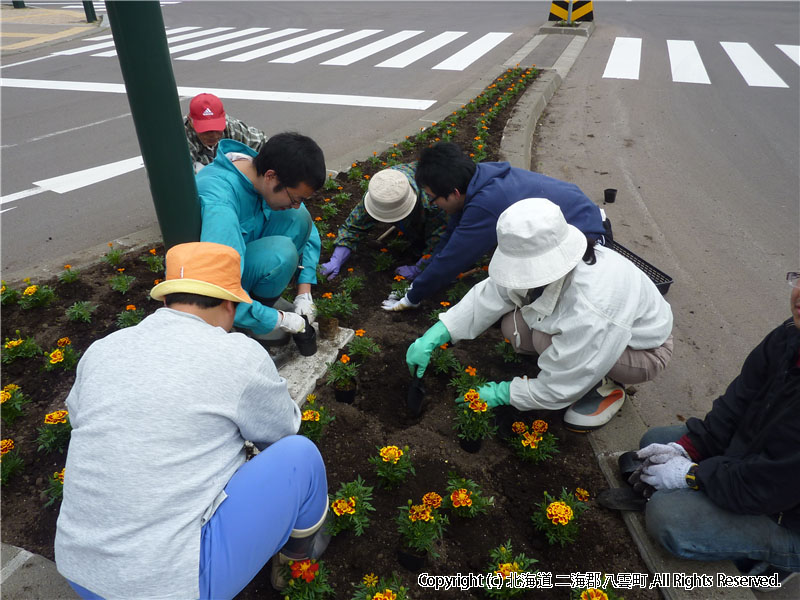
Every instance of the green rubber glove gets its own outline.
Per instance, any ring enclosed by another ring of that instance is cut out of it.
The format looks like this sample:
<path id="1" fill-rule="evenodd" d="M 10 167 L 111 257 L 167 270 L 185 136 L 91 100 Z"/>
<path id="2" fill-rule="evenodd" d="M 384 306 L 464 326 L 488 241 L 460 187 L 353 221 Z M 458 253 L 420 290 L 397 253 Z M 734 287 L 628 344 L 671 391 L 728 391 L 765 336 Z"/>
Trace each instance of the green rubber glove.
<path id="1" fill-rule="evenodd" d="M 505 382 L 490 382 L 478 388 L 477 391 L 481 399 L 487 403 L 490 408 L 502 405 L 510 405 L 510 381 Z"/>
<path id="2" fill-rule="evenodd" d="M 435 325 L 430 328 L 419 338 L 409 346 L 406 357 L 406 361 L 412 375 L 421 379 L 429 363 L 431 354 L 436 347 L 448 342 L 451 338 L 449 332 L 444 324 L 439 320 Z"/>

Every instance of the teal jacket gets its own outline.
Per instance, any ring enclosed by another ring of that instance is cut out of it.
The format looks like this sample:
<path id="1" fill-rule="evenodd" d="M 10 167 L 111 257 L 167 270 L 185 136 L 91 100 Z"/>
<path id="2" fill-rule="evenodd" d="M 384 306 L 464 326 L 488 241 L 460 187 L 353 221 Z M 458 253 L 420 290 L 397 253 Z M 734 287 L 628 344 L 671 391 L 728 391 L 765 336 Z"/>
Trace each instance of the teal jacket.
<path id="1" fill-rule="evenodd" d="M 201 241 L 216 242 L 233 247 L 242 256 L 242 272 L 244 268 L 244 256 L 247 243 L 265 237 L 266 229 L 273 212 L 249 180 L 233 164 L 225 155 L 230 152 L 236 152 L 255 157 L 257 153 L 243 143 L 224 138 L 219 143 L 216 159 L 196 175 L 196 182 L 200 203 L 202 223 Z M 236 324 L 252 329 L 257 333 L 265 333 L 273 330 L 279 320 L 277 311 L 254 300 L 250 305 L 242 303 L 237 307 Z M 316 270 L 320 255 L 321 245 L 319 233 L 314 225 L 306 245 L 298 252 L 302 255 L 297 283 L 316 284 Z M 296 210 L 306 211 L 305 205 Z"/>

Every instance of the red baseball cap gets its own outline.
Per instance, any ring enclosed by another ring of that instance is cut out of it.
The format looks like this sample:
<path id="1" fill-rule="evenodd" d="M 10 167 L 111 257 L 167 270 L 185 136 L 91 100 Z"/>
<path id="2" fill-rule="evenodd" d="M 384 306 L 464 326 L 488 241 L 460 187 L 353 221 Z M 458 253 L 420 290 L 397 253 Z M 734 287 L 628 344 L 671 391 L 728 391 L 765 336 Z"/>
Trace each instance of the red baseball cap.
<path id="1" fill-rule="evenodd" d="M 207 93 L 203 93 L 194 97 L 190 103 L 190 117 L 193 126 L 196 132 L 201 133 L 209 131 L 223 131 L 226 126 L 226 115 L 222 102 L 217 96 Z"/>

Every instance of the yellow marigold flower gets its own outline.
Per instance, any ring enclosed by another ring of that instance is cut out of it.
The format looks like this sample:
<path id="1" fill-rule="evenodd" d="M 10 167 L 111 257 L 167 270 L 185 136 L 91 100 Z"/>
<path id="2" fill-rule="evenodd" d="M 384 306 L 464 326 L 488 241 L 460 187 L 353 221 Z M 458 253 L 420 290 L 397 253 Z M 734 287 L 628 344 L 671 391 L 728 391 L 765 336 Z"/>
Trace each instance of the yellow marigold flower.
<path id="1" fill-rule="evenodd" d="M 465 371 L 468 375 L 473 376 L 475 376 L 477 371 L 475 370 L 477 369 L 471 366 L 467 366 L 465 369 Z"/>
<path id="2" fill-rule="evenodd" d="M 380 251 L 381 252 L 385 253 L 389 251 L 388 250 L 387 248 L 381 248 Z"/>
<path id="3" fill-rule="evenodd" d="M 67 265 L 64 265 L 64 269 L 67 269 L 68 270 L 72 268 L 73 267 L 69 264 L 65 264 Z"/>
<path id="4" fill-rule="evenodd" d="M 314 403 L 317 397 L 316 394 L 311 393 L 306 396 L 306 401 L 309 403 Z"/>
<path id="5" fill-rule="evenodd" d="M 404 276 L 398 274 L 394 276 L 394 280 L 400 282 L 398 281 L 402 281 L 406 279 Z"/>
<path id="6" fill-rule="evenodd" d="M 5 391 L 12 392 L 21 388 L 18 385 L 14 384 L 7 384 L 9 385 L 4 386 L 3 390 Z"/>
<path id="7" fill-rule="evenodd" d="M 440 508 L 442 501 L 442 496 L 435 492 L 428 492 L 423 496 L 422 500 L 423 504 L 432 508 Z"/>
<path id="8" fill-rule="evenodd" d="M 582 592 L 580 596 L 580 600 L 608 600 L 608 595 L 602 590 L 595 588 L 588 588 Z"/>
<path id="9" fill-rule="evenodd" d="M 419 521 L 421 520 L 426 522 L 432 520 L 431 509 L 429 506 L 423 505 L 412 505 L 409 509 L 409 519 L 413 522 Z"/>
<path id="10" fill-rule="evenodd" d="M 403 455 L 403 451 L 396 446 L 386 446 L 380 449 L 379 453 L 384 463 L 385 462 L 390 462 L 396 464 Z"/>
<path id="11" fill-rule="evenodd" d="M 5 293 L 7 288 L 5 287 L 7 286 L 3 285 L 1 286 L 0 287 L 0 293 Z"/>
<path id="12" fill-rule="evenodd" d="M 44 423 L 50 425 L 66 423 L 68 415 L 68 411 L 64 410 L 59 410 L 47 414 L 44 419 Z"/>
<path id="13" fill-rule="evenodd" d="M 454 508 L 463 507 L 470 507 L 473 503 L 470 492 L 463 488 L 455 491 L 451 493 L 451 500 Z"/>
<path id="14" fill-rule="evenodd" d="M 575 496 L 579 501 L 584 502 L 588 502 L 590 495 L 588 491 L 582 488 L 578 487 L 575 492 Z"/>
<path id="15" fill-rule="evenodd" d="M 318 222 L 322 220 L 322 217 L 320 216 L 318 216 L 314 218 L 315 219 L 313 220 Z"/>
<path id="16" fill-rule="evenodd" d="M 31 285 L 27 287 L 26 287 L 24 291 L 23 290 L 23 295 L 30 296 L 30 295 L 34 295 L 38 290 L 38 286 L 36 285 Z"/>
<path id="17" fill-rule="evenodd" d="M 159 285 L 157 284 L 161 283 L 161 279 L 155 279 L 154 281 L 154 285 Z"/>
<path id="18" fill-rule="evenodd" d="M 378 577 L 374 573 L 370 573 L 365 575 L 362 581 L 368 587 L 374 587 L 378 582 Z"/>
<path id="19" fill-rule="evenodd" d="M 23 282 L 27 284 L 30 284 L 31 280 L 30 277 L 27 277 L 23 279 Z"/>
<path id="20" fill-rule="evenodd" d="M 451 303 L 446 301 L 439 302 L 441 306 L 446 307 L 450 306 Z"/>
<path id="21" fill-rule="evenodd" d="M 464 401 L 468 403 L 480 399 L 480 395 L 479 394 L 475 389 L 469 389 L 464 395 Z"/>
<path id="22" fill-rule="evenodd" d="M 66 346 L 71 345 L 71 341 L 69 337 L 64 337 L 57 340 L 57 346 L 61 348 L 65 347 Z"/>
<path id="23" fill-rule="evenodd" d="M 355 336 L 359 337 L 363 337 L 365 333 L 365 330 L 363 329 L 357 329 L 354 333 Z"/>
<path id="24" fill-rule="evenodd" d="M 156 255 L 156 250 L 157 249 L 153 248 L 149 250 L 149 253 L 152 255 Z"/>
<path id="25" fill-rule="evenodd" d="M 125 270 L 125 268 L 117 268 L 117 270 L 119 273 L 123 273 Z"/>
<path id="26" fill-rule="evenodd" d="M 4 389 L 0 392 L 0 404 L 4 403 L 10 399 L 11 397 L 11 393 Z"/>
<path id="27" fill-rule="evenodd" d="M 355 499 L 351 496 L 350 501 L 343 499 L 338 499 L 333 501 L 331 507 L 334 512 L 338 517 L 344 514 L 355 514 Z"/>
<path id="28" fill-rule="evenodd" d="M 527 426 L 524 422 L 518 421 L 512 424 L 511 428 L 513 433 L 520 434 L 525 433 L 527 430 Z"/>
<path id="29" fill-rule="evenodd" d="M 332 298 L 332 292 L 327 292 L 322 294 L 322 297 L 328 299 Z"/>
<path id="30" fill-rule="evenodd" d="M 15 340 L 10 340 L 3 346 L 7 349 L 11 349 L 23 343 L 24 340 L 20 339 L 13 339 Z"/>
<path id="31" fill-rule="evenodd" d="M 538 419 L 533 422 L 532 426 L 532 430 L 538 434 L 544 434 L 548 429 L 548 425 L 546 421 Z"/>
<path id="32" fill-rule="evenodd" d="M 331 232 L 328 232 L 326 235 L 327 238 L 335 238 L 336 236 L 337 235 Z"/>
<path id="33" fill-rule="evenodd" d="M 474 412 L 478 413 L 482 412 L 486 412 L 488 408 L 488 404 L 484 401 L 480 400 L 474 400 L 469 403 L 469 408 Z"/>
<path id="34" fill-rule="evenodd" d="M 57 364 L 64 361 L 64 355 L 62 351 L 57 349 L 53 351 L 53 352 L 49 354 L 49 364 Z"/>
<path id="35" fill-rule="evenodd" d="M 314 410 L 307 410 L 302 413 L 302 421 L 319 421 L 320 417 L 319 412 Z"/>
<path id="36" fill-rule="evenodd" d="M 396 600 L 397 596 L 391 589 L 387 588 L 382 593 L 380 592 L 376 593 L 371 600 Z"/>
<path id="37" fill-rule="evenodd" d="M 498 564 L 498 569 L 494 572 L 501 575 L 504 579 L 510 576 L 511 572 L 519 572 L 519 565 L 516 561 L 512 563 L 502 563 Z"/>
<path id="38" fill-rule="evenodd" d="M 64 474 L 65 468 L 61 468 L 63 469 L 59 472 L 54 472 L 53 477 L 53 478 L 58 480 L 62 486 L 64 483 Z"/>
<path id="39" fill-rule="evenodd" d="M 134 311 L 136 310 L 136 306 L 132 304 L 126 306 L 126 311 Z"/>
<path id="40" fill-rule="evenodd" d="M 0 455 L 4 455 L 15 448 L 13 439 L 2 439 L 0 442 Z"/>
<path id="41" fill-rule="evenodd" d="M 573 512 L 570 506 L 561 501 L 556 501 L 547 506 L 546 513 L 547 517 L 553 524 L 566 526 L 573 519 Z"/>
<path id="42" fill-rule="evenodd" d="M 537 449 L 538 445 L 542 438 L 534 432 L 524 432 L 523 435 L 523 439 L 521 443 L 524 446 L 529 447 L 532 449 Z"/>
<path id="43" fill-rule="evenodd" d="M 340 360 L 342 363 L 347 364 L 351 360 L 349 356 L 347 354 L 343 354 Z"/>

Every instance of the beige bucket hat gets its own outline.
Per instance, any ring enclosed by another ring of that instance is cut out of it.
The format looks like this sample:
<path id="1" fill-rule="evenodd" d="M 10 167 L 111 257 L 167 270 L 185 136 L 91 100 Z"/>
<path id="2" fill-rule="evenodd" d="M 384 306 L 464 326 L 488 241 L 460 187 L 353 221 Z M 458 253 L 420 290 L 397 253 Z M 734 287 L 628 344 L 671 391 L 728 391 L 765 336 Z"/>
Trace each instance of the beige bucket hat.
<path id="1" fill-rule="evenodd" d="M 410 184 L 406 175 L 396 169 L 385 169 L 378 172 L 371 178 L 364 200 L 365 207 L 369 215 L 381 222 L 393 223 L 401 220 L 411 213 L 416 203 L 417 196 Z"/>

